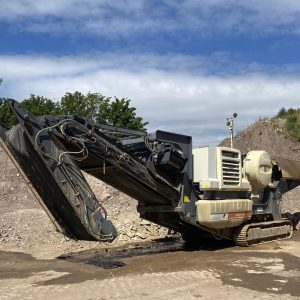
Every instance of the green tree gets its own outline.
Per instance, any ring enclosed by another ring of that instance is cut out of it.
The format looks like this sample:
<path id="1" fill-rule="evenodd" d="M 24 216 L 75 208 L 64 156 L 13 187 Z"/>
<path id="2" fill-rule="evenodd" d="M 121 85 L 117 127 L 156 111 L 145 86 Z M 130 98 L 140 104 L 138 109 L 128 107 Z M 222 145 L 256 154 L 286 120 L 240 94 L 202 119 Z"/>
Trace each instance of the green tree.
<path id="1" fill-rule="evenodd" d="M 30 112 L 38 116 L 47 115 L 54 115 L 59 114 L 60 110 L 59 108 L 59 104 L 49 99 L 45 98 L 41 96 L 37 96 L 32 94 L 29 98 L 22 101 L 20 105 Z M 18 122 L 15 116 L 12 112 L 8 103 L 2 98 L 0 101 L 0 122 L 5 128 L 10 128 Z"/>
<path id="2" fill-rule="evenodd" d="M 143 122 L 142 118 L 136 116 L 136 108 L 130 106 L 130 100 L 124 98 L 120 99 L 116 98 L 112 101 L 110 97 L 105 97 L 98 93 L 89 93 L 85 95 L 77 91 L 73 93 L 67 93 L 62 97 L 60 105 L 60 114 L 75 114 L 92 119 L 94 121 L 101 124 L 106 124 L 139 130 L 143 130 L 147 122 Z"/>
<path id="3" fill-rule="evenodd" d="M 286 110 L 283 106 L 279 111 L 277 115 L 277 117 L 282 117 L 286 114 Z"/>
<path id="4" fill-rule="evenodd" d="M 70 115 L 72 114 L 93 119 L 95 121 L 104 121 L 108 113 L 109 99 L 105 97 L 98 93 L 89 93 L 85 95 L 77 91 L 73 93 L 67 93 L 61 98 L 60 107 L 60 113 L 63 114 Z"/>
<path id="5" fill-rule="evenodd" d="M 59 103 L 55 103 L 53 100 L 46 98 L 45 97 L 31 94 L 29 98 L 24 100 L 21 102 L 21 106 L 32 113 L 37 116 L 48 115 L 56 115 L 60 113 L 60 107 Z"/>
<path id="6" fill-rule="evenodd" d="M 130 106 L 130 100 L 124 98 L 120 99 L 116 98 L 112 99 L 108 97 L 105 97 L 98 93 L 89 93 L 85 95 L 77 91 L 73 93 L 66 93 L 57 103 L 50 99 L 41 96 L 31 95 L 29 98 L 22 101 L 21 106 L 37 116 L 46 115 L 57 115 L 61 114 L 68 115 L 77 115 L 91 119 L 96 123 L 114 125 L 114 126 L 123 127 L 139 130 L 143 130 L 147 122 L 143 122 L 142 118 L 136 116 L 136 108 Z M 16 119 L 12 113 L 7 103 L 2 99 L 0 103 L 0 122 L 9 128 L 16 123 Z"/>
<path id="7" fill-rule="evenodd" d="M 11 111 L 8 103 L 5 102 L 4 98 L 0 98 L 0 125 L 8 129 L 14 125 L 16 121 L 16 118 Z M 0 86 L 3 82 L 3 80 L 1 77 L 0 80 Z"/>
<path id="8" fill-rule="evenodd" d="M 130 107 L 130 100 L 124 98 L 120 99 L 116 98 L 111 102 L 108 117 L 108 123 L 115 126 L 120 127 L 125 127 L 133 129 L 142 130 L 149 123 L 143 121 L 142 117 L 137 117 L 136 114 L 136 108 L 134 107 Z"/>
<path id="9" fill-rule="evenodd" d="M 0 125 L 8 129 L 12 127 L 12 126 L 16 124 L 17 120 L 15 116 L 12 112 L 8 103 L 6 102 L 5 102 L 4 98 L 1 98 L 0 101 Z"/>

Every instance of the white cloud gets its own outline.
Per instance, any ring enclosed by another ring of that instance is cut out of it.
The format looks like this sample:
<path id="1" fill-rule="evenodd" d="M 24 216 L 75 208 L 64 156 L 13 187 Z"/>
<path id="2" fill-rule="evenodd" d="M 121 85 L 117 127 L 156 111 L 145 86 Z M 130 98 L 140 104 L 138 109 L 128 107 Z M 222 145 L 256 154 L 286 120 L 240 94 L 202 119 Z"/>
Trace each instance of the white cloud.
<path id="1" fill-rule="evenodd" d="M 226 136 L 225 118 L 237 111 L 239 115 L 237 121 L 237 128 L 242 129 L 260 117 L 271 116 L 278 112 L 281 107 L 290 107 L 299 105 L 300 78 L 295 75 L 269 75 L 265 73 L 244 73 L 240 75 L 231 75 L 226 77 L 218 75 L 207 75 L 204 62 L 205 58 L 197 58 L 178 56 L 172 57 L 148 55 L 133 56 L 129 55 L 107 55 L 96 54 L 87 56 L 64 56 L 60 57 L 50 56 L 0 56 L 0 77 L 4 77 L 4 81 L 0 88 L 1 96 L 14 98 L 21 100 L 27 97 L 32 93 L 58 99 L 66 92 L 71 92 L 78 90 L 84 93 L 90 92 L 99 92 L 106 96 L 129 97 L 132 101 L 132 105 L 136 107 L 139 115 L 150 122 L 150 130 L 160 129 L 192 135 L 195 139 L 195 145 L 212 144 L 218 143 L 220 138 Z M 190 73 L 184 71 L 193 63 L 199 68 Z M 165 60 L 169 61 L 165 68 L 158 67 Z"/>
<path id="2" fill-rule="evenodd" d="M 184 0 L 180 1 L 166 0 L 161 1 L 129 0 L 110 1 L 106 0 L 56 0 L 48 1 L 22 0 L 0 1 L 0 19 L 10 25 L 15 30 L 35 32 L 70 33 L 76 34 L 84 32 L 111 37 L 122 35 L 128 35 L 139 32 L 175 31 L 179 29 L 195 30 L 200 34 L 206 34 L 215 30 L 230 33 L 246 33 L 262 34 L 277 31 L 300 34 L 300 2 L 293 0 L 251 0 L 242 0 L 238 1 L 228 0 Z"/>

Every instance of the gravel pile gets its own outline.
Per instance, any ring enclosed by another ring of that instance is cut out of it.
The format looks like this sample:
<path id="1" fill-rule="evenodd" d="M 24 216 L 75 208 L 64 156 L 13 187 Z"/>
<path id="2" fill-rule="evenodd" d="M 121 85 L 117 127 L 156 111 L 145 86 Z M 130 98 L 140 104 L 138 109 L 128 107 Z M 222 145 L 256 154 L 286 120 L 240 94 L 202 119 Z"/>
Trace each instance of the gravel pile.
<path id="1" fill-rule="evenodd" d="M 34 247 L 40 245 L 62 245 L 69 247 L 74 250 L 74 248 L 88 248 L 100 244 L 97 242 L 75 241 L 68 239 L 54 229 L 55 228 L 42 208 L 33 195 L 22 177 L 18 172 L 4 151 L 2 147 L 0 147 L 0 209 L 0 243 L 12 245 L 18 247 Z M 162 237 L 166 235 L 167 229 L 161 227 L 139 218 L 139 215 L 136 210 L 137 201 L 120 192 L 87 174 L 85 174 L 86 178 L 91 186 L 96 196 L 106 209 L 108 214 L 108 218 L 112 220 L 119 233 L 118 242 L 120 244 L 126 243 L 132 241 L 138 241 Z"/>
<path id="2" fill-rule="evenodd" d="M 284 133 L 284 129 L 285 121 L 280 119 L 266 119 L 257 122 L 253 124 L 246 129 L 239 133 L 234 137 L 234 147 L 241 150 L 242 154 L 246 154 L 249 150 L 264 150 L 268 152 L 271 156 L 277 156 L 288 159 L 296 160 L 300 160 L 300 143 L 295 140 Z M 228 138 L 220 142 L 220 146 L 225 146 L 230 147 L 230 139 Z"/>
<path id="3" fill-rule="evenodd" d="M 136 208 L 138 204 L 136 200 L 93 177 L 88 174 L 84 174 L 88 182 L 100 203 L 104 206 L 107 211 L 108 219 L 112 220 L 119 233 L 119 240 L 127 242 L 165 236 L 167 233 L 167 229 L 147 221 L 140 218 Z"/>

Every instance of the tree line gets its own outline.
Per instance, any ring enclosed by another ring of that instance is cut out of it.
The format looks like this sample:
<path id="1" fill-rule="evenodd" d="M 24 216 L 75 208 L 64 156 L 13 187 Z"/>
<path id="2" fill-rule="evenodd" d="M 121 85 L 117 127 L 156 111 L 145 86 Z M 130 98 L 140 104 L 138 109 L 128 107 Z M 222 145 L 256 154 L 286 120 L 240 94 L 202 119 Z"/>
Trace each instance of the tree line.
<path id="1" fill-rule="evenodd" d="M 98 123 L 139 130 L 144 130 L 148 122 L 144 122 L 142 118 L 136 115 L 136 108 L 130 105 L 130 100 L 126 98 L 106 97 L 98 93 L 93 93 L 83 94 L 77 91 L 73 93 L 66 93 L 58 102 L 45 97 L 31 94 L 30 97 L 21 101 L 21 106 L 32 113 L 37 116 L 48 115 L 77 115 L 88 118 Z M 10 109 L 4 98 L 0 98 L 0 124 L 6 128 L 10 128 L 17 123 L 16 118 Z"/>

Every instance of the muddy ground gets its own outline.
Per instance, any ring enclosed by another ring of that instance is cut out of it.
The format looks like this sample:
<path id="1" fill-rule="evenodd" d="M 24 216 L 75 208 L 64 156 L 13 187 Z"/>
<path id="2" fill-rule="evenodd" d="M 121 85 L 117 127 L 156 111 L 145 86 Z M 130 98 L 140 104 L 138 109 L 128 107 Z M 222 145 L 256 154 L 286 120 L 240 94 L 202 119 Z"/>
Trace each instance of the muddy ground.
<path id="1" fill-rule="evenodd" d="M 39 252 L 4 251 L 0 251 L 0 299 L 184 299 L 300 299 L 300 235 L 296 234 L 291 240 L 279 241 L 248 248 L 236 247 L 229 243 L 220 242 L 211 242 L 199 247 L 189 248 L 180 240 L 169 240 L 165 239 L 156 241 L 127 244 L 117 248 L 96 248 L 68 253 L 58 251 L 54 257 L 48 256 L 46 248 Z"/>

